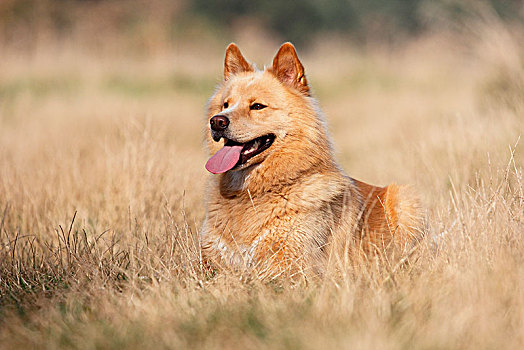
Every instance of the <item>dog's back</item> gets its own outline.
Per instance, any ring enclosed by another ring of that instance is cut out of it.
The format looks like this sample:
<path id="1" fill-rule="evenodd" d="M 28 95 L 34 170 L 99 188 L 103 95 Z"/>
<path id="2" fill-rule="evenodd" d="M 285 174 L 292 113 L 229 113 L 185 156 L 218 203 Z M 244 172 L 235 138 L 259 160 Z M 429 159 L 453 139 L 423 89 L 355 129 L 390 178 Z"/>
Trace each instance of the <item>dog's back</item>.
<path id="1" fill-rule="evenodd" d="M 420 202 L 411 187 L 407 186 L 399 186 L 395 184 L 391 184 L 385 187 L 378 187 L 367 184 L 357 180 L 353 180 L 363 201 L 362 209 L 363 213 L 360 226 L 360 244 L 366 251 L 385 252 L 389 249 L 396 249 L 402 252 L 407 252 L 421 235 L 423 223 Z"/>

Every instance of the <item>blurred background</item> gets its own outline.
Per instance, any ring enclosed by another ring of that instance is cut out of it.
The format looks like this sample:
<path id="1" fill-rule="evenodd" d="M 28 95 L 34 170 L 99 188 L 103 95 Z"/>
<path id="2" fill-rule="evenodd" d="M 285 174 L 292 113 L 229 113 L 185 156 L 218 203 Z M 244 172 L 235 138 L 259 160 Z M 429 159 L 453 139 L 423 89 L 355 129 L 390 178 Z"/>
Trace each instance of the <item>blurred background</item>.
<path id="1" fill-rule="evenodd" d="M 194 41 L 203 46 L 212 45 L 221 47 L 234 40 L 255 34 L 258 40 L 262 37 L 275 42 L 292 41 L 302 48 L 309 48 L 326 37 L 336 36 L 338 40 L 356 45 L 382 44 L 397 46 L 413 38 L 430 33 L 461 30 L 466 22 L 479 17 L 494 16 L 506 23 L 521 26 L 524 13 L 524 3 L 519 0 L 487 0 L 483 1 L 433 0 L 372 0 L 368 1 L 348 0 L 300 1 L 256 0 L 252 1 L 238 0 L 221 1 L 216 0 L 3 0 L 0 5 L 0 43 L 5 47 L 33 53 L 50 46 L 57 50 L 69 45 L 90 53 L 102 54 L 115 53 L 143 56 L 180 49 L 178 45 Z"/>

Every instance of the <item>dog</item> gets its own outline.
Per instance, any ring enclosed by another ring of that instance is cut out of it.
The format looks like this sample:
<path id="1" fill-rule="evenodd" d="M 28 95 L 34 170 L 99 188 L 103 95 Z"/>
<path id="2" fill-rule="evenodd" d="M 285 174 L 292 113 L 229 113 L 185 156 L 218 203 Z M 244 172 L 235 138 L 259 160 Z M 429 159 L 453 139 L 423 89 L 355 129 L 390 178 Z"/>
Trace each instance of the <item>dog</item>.
<path id="1" fill-rule="evenodd" d="M 419 201 L 411 187 L 392 184 L 385 187 L 378 187 L 361 182 L 346 175 L 336 161 L 324 118 L 311 94 L 303 66 L 292 43 L 284 43 L 277 52 L 270 67 L 259 70 L 246 60 L 237 46 L 232 42 L 226 49 L 224 67 L 224 79 L 208 102 L 205 138 L 211 156 L 204 167 L 211 173 L 206 190 L 206 216 L 199 236 L 203 261 L 208 266 L 254 271 L 263 278 L 274 278 L 285 273 L 324 274 L 330 261 L 343 261 L 355 253 L 387 255 L 391 251 L 407 252 L 421 236 L 423 223 Z"/>

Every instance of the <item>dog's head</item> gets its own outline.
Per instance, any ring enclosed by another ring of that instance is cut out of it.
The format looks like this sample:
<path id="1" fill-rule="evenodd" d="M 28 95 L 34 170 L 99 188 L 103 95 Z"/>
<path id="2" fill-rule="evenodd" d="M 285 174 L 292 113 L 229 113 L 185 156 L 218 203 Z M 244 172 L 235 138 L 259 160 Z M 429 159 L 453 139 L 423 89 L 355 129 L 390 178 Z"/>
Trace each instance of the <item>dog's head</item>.
<path id="1" fill-rule="evenodd" d="M 210 100 L 208 107 L 208 125 L 207 138 L 209 149 L 213 155 L 206 164 L 206 169 L 213 173 L 222 173 L 232 170 L 240 170 L 261 163 L 277 149 L 283 146 L 286 138 L 292 138 L 308 127 L 300 123 L 311 123 L 306 120 L 301 120 L 300 114 L 310 115 L 312 106 L 309 96 L 309 89 L 303 67 L 292 44 L 286 43 L 282 45 L 273 60 L 272 66 L 261 71 L 257 69 L 245 59 L 236 45 L 232 43 L 227 47 L 224 68 L 224 80 Z"/>

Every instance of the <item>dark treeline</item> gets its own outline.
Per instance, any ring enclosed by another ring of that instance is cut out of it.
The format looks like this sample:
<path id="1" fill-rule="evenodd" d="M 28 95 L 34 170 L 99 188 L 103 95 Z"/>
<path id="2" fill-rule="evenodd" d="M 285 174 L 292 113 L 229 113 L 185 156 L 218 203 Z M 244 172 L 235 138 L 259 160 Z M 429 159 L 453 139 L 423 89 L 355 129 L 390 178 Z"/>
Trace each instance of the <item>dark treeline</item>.
<path id="1" fill-rule="evenodd" d="M 444 18 L 451 21 L 459 21 L 483 11 L 491 11 L 503 20 L 521 21 L 524 14 L 524 3 L 520 0 L 489 0 L 484 1 L 436 0 L 295 0 L 288 1 L 277 0 L 194 0 L 191 7 L 195 13 L 201 14 L 218 26 L 231 26 L 237 18 L 245 17 L 257 19 L 267 28 L 285 39 L 300 42 L 307 41 L 313 34 L 335 32 L 358 39 L 368 38 L 382 40 L 390 40 L 394 37 L 400 38 L 417 34 L 431 27 L 435 20 Z"/>
<path id="2" fill-rule="evenodd" d="M 151 27 L 158 40 L 168 42 L 191 31 L 194 26 L 210 28 L 212 32 L 227 35 L 229 31 L 238 30 L 239 24 L 250 21 L 280 40 L 290 40 L 305 46 L 316 35 L 336 33 L 358 41 L 398 41 L 439 26 L 453 27 L 454 24 L 487 12 L 502 20 L 523 23 L 524 7 L 523 0 L 306 0 L 110 0 L 1 0 L 0 5 L 0 41 L 4 43 L 21 41 L 30 42 L 40 37 L 42 31 L 55 37 L 66 37 L 72 33 L 87 32 L 107 35 L 104 39 L 109 40 L 111 35 L 116 35 L 120 38 L 127 36 L 130 40 L 141 40 L 137 36 L 147 36 Z"/>
<path id="3" fill-rule="evenodd" d="M 266 28 L 285 39 L 297 42 L 305 42 L 313 35 L 332 32 L 349 35 L 357 39 L 361 39 L 375 33 L 381 32 L 383 34 L 391 30 L 400 31 L 405 34 L 415 34 L 424 29 L 424 20 L 418 13 L 426 0 L 326 0 L 321 1 L 313 0 L 293 0 L 289 1 L 275 0 L 257 0 L 253 1 L 241 0 L 222 1 L 218 0 L 194 0 L 192 8 L 194 12 L 203 15 L 217 26 L 232 26 L 238 18 L 251 18 L 259 22 Z"/>

